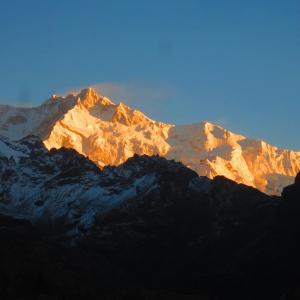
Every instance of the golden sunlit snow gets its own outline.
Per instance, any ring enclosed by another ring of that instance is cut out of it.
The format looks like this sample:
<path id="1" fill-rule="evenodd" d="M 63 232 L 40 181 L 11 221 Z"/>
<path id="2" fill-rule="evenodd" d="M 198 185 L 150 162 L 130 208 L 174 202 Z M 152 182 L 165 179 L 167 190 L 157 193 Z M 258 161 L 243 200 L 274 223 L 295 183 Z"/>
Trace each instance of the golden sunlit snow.
<path id="1" fill-rule="evenodd" d="M 7 107 L 3 107 L 0 113 L 0 134 L 13 139 L 18 139 L 30 134 L 40 135 L 47 149 L 65 147 L 73 148 L 93 161 L 100 167 L 107 165 L 119 165 L 135 154 L 159 155 L 180 161 L 198 173 L 212 178 L 218 175 L 223 175 L 232 180 L 252 186 L 270 194 L 280 194 L 283 187 L 293 182 L 293 178 L 300 170 L 300 152 L 283 150 L 259 140 L 249 139 L 241 135 L 235 134 L 219 126 L 206 122 L 202 122 L 197 124 L 177 126 L 152 120 L 139 111 L 130 108 L 123 103 L 116 104 L 109 99 L 97 94 L 95 90 L 88 88 L 77 94 L 71 94 L 65 97 L 54 96 L 39 107 L 26 109 Z"/>

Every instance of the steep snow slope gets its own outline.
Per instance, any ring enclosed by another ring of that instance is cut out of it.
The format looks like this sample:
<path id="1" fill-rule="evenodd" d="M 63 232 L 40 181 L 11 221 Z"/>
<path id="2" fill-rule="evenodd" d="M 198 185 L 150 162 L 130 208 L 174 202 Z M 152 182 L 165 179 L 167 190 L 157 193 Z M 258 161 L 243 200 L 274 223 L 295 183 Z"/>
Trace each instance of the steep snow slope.
<path id="1" fill-rule="evenodd" d="M 279 149 L 262 141 L 248 139 L 244 136 L 235 134 L 219 126 L 206 122 L 190 125 L 178 126 L 163 123 L 152 120 L 139 111 L 130 108 L 122 103 L 116 104 L 107 98 L 99 95 L 92 89 L 88 88 L 77 94 L 72 94 L 65 97 L 54 96 L 39 107 L 29 109 L 6 106 L 0 106 L 0 134 L 13 139 L 18 139 L 30 134 L 35 134 L 41 137 L 47 149 L 64 147 L 71 148 L 86 156 L 101 167 L 108 165 L 119 165 L 135 154 L 159 155 L 171 159 L 179 160 L 200 174 L 212 178 L 217 175 L 223 175 L 234 181 L 256 187 L 270 194 L 280 194 L 282 187 L 293 182 L 293 178 L 300 169 L 300 152 Z"/>

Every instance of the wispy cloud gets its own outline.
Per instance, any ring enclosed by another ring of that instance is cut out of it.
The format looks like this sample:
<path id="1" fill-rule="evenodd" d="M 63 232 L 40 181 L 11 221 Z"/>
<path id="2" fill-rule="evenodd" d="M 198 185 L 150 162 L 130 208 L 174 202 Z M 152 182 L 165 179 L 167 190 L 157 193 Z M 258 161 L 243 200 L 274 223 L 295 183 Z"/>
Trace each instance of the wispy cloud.
<path id="1" fill-rule="evenodd" d="M 152 85 L 141 83 L 135 82 L 123 83 L 106 82 L 93 85 L 91 86 L 94 88 L 101 94 L 108 96 L 117 101 L 123 101 L 129 103 L 150 103 L 154 104 L 155 102 L 162 101 L 167 101 L 171 96 L 172 92 L 170 88 L 164 85 Z"/>
<path id="2" fill-rule="evenodd" d="M 128 105 L 132 107 L 143 111 L 150 115 L 152 114 L 157 115 L 157 113 L 161 113 L 164 109 L 166 105 L 172 98 L 174 94 L 174 90 L 166 84 L 152 84 L 140 82 L 128 81 L 130 82 L 102 82 L 74 88 L 68 90 L 63 93 L 65 95 L 71 93 L 77 93 L 84 88 L 88 87 L 92 87 L 100 94 L 109 98 L 116 103 L 123 102 Z"/>
<path id="3" fill-rule="evenodd" d="M 221 117 L 219 118 L 218 118 L 212 121 L 214 122 L 214 123 L 223 127 L 229 126 L 228 125 L 228 119 L 227 121 L 226 117 Z"/>

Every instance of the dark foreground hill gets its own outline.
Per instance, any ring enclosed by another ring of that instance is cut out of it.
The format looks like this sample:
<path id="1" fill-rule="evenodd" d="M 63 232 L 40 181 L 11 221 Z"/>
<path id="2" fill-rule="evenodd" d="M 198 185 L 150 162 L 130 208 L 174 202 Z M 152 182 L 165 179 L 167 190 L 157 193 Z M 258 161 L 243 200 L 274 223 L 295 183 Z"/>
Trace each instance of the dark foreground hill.
<path id="1" fill-rule="evenodd" d="M 119 167 L 110 167 L 100 171 L 90 162 L 74 151 L 66 149 L 47 151 L 35 137 L 30 137 L 15 144 L 5 140 L 5 144 L 13 155 L 1 157 L 0 164 L 1 191 L 0 196 L 0 299 L 208 299 L 300 299 L 300 293 L 300 231 L 300 174 L 294 184 L 285 188 L 281 198 L 268 196 L 252 188 L 231 181 L 223 177 L 217 177 L 213 180 L 202 178 L 181 164 L 158 157 L 135 156 Z"/>

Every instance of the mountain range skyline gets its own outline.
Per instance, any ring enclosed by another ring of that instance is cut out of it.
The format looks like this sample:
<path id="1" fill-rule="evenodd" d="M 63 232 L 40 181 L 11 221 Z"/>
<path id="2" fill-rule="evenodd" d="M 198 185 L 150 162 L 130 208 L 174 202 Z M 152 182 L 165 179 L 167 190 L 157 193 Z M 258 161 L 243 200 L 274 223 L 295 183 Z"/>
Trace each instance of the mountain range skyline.
<path id="1" fill-rule="evenodd" d="M 240 128 L 227 118 L 210 118 L 195 119 L 190 122 L 188 117 L 185 117 L 185 122 L 176 122 L 176 118 L 167 112 L 168 108 L 170 108 L 171 101 L 166 98 L 171 94 L 170 90 L 165 89 L 161 86 L 153 90 L 145 85 L 142 85 L 140 88 L 131 83 L 114 83 L 104 82 L 97 84 L 74 87 L 51 93 L 46 97 L 37 101 L 5 101 L 0 99 L 0 105 L 9 105 L 14 107 L 33 108 L 43 104 L 46 101 L 54 95 L 60 97 L 65 97 L 71 94 L 78 94 L 82 90 L 89 88 L 93 89 L 100 95 L 104 95 L 111 99 L 114 99 L 116 103 L 125 103 L 129 105 L 133 108 L 144 112 L 153 119 L 159 119 L 163 122 L 178 125 L 184 125 L 193 124 L 201 122 L 209 122 L 236 132 L 240 132 L 253 139 L 258 139 L 265 140 L 283 149 L 296 151 L 300 151 L 300 145 L 297 147 L 299 139 L 294 139 L 292 143 L 285 144 L 280 143 L 280 139 L 275 139 L 268 135 L 266 131 L 263 127 L 255 133 L 251 133 L 251 128 L 258 123 L 254 121 L 248 124 L 243 123 Z M 178 109 L 185 114 L 186 105 L 183 102 Z M 160 99 L 160 101 L 155 103 L 151 102 L 151 96 L 154 99 Z M 145 94 L 147 99 L 141 99 Z M 161 115 L 161 118 L 156 117 Z M 289 131 L 287 135 L 291 134 Z"/>
<path id="2" fill-rule="evenodd" d="M 134 155 L 157 155 L 181 162 L 202 176 L 206 176 L 212 179 L 216 176 L 221 175 L 240 183 L 255 187 L 264 192 L 270 194 L 280 195 L 283 187 L 293 182 L 294 178 L 300 169 L 300 152 L 281 149 L 262 140 L 256 139 L 250 139 L 243 135 L 232 132 L 222 127 L 209 122 L 201 122 L 185 125 L 176 125 L 151 119 L 141 111 L 133 109 L 122 102 L 116 103 L 103 95 L 99 95 L 95 89 L 87 88 L 77 93 L 60 96 L 54 95 L 39 106 L 31 108 L 22 108 L 0 105 L 0 135 L 16 141 L 30 135 L 38 136 L 43 142 L 47 149 L 64 147 L 73 149 L 93 161 L 98 167 L 102 168 L 108 165 L 118 166 Z"/>
<path id="3" fill-rule="evenodd" d="M 205 1 L 155 1 L 151 2 L 130 0 L 123 3 L 113 1 L 75 0 L 71 3 L 65 2 L 29 0 L 25 2 L 2 1 L 0 13 L 0 34 L 1 38 L 0 59 L 0 103 L 20 103 L 35 106 L 54 93 L 59 94 L 71 89 L 93 85 L 106 85 L 102 93 L 118 102 L 122 101 L 156 119 L 169 123 L 188 124 L 204 120 L 219 124 L 235 132 L 242 132 L 248 136 L 266 140 L 283 148 L 300 150 L 299 130 L 300 92 L 299 75 L 300 65 L 299 54 L 300 6 L 299 1 L 252 1 L 248 3 L 235 0 L 211 2 Z"/>

